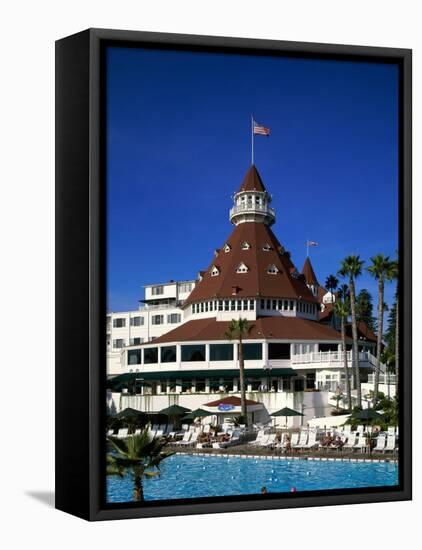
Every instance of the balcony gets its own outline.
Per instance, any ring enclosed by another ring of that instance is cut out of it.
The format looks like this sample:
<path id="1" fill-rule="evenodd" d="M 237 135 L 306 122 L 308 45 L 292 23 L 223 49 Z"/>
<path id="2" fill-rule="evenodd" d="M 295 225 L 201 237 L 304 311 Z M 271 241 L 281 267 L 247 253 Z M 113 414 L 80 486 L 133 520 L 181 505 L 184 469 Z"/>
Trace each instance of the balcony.
<path id="1" fill-rule="evenodd" d="M 339 352 L 329 351 L 327 352 L 320 352 L 301 354 L 292 355 L 291 360 L 291 366 L 294 368 L 341 368 L 344 363 L 344 352 Z M 359 352 L 359 358 L 360 366 L 373 368 L 375 364 L 375 357 L 369 352 Z M 351 368 L 352 364 L 352 351 L 346 352 L 348 364 Z M 383 369 L 383 365 L 381 365 L 381 369 Z"/>
<path id="2" fill-rule="evenodd" d="M 234 207 L 230 209 L 230 218 L 236 215 L 244 213 L 258 214 L 262 214 L 270 216 L 275 218 L 275 210 L 267 206 L 263 206 L 258 204 L 241 204 Z"/>

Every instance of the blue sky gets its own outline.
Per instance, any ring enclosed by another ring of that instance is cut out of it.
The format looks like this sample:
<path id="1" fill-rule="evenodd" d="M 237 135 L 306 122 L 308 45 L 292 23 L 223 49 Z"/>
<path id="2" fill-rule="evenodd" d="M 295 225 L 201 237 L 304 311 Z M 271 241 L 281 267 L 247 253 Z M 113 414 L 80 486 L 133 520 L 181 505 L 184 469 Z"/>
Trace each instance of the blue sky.
<path id="1" fill-rule="evenodd" d="M 395 65 L 347 62 L 114 48 L 107 51 L 107 95 L 108 309 L 115 311 L 136 309 L 145 284 L 193 278 L 210 263 L 214 249 L 221 246 L 232 230 L 228 217 L 232 194 L 237 190 L 250 164 L 250 116 L 252 111 L 257 121 L 271 128 L 271 138 L 257 136 L 255 140 L 255 163 L 273 200 L 278 220 L 272 228 L 300 270 L 305 258 L 307 239 L 318 241 L 320 246 L 311 249 L 311 259 L 320 282 L 338 270 L 341 259 L 350 254 L 360 254 L 368 266 L 370 256 L 380 252 L 394 257 L 398 240 L 398 192 L 397 125 L 398 71 Z M 365 273 L 358 281 L 358 288 L 367 287 L 376 299 L 376 282 Z M 391 304 L 394 288 L 387 284 L 386 301 Z"/>

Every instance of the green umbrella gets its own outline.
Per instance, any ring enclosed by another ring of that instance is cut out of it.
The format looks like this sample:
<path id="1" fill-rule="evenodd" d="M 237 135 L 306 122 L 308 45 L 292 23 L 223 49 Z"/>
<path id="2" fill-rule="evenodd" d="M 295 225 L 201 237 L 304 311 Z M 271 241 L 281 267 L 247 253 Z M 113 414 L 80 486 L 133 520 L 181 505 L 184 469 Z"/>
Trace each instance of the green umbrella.
<path id="1" fill-rule="evenodd" d="M 131 372 L 133 373 L 125 373 L 116 376 L 107 380 L 106 384 L 108 389 L 113 390 L 118 392 L 125 388 L 132 390 L 137 389 L 135 387 L 149 385 L 143 381 L 141 373 Z"/>
<path id="2" fill-rule="evenodd" d="M 179 405 L 172 405 L 164 409 L 160 410 L 158 414 L 162 414 L 168 416 L 181 416 L 191 412 L 191 410 L 187 408 L 183 407 Z"/>
<path id="3" fill-rule="evenodd" d="M 372 421 L 378 420 L 379 421 L 383 420 L 384 416 L 373 409 L 369 408 L 360 411 L 357 413 L 352 415 L 353 420 Z"/>
<path id="4" fill-rule="evenodd" d="M 276 417 L 280 416 L 284 416 L 285 418 L 285 423 L 287 427 L 287 417 L 301 416 L 305 416 L 303 414 L 288 407 L 285 407 L 275 412 L 270 415 Z"/>
<path id="5" fill-rule="evenodd" d="M 188 420 L 193 420 L 196 418 L 201 418 L 206 417 L 211 415 L 211 413 L 200 408 L 191 412 L 182 418 L 183 421 Z"/>
<path id="6" fill-rule="evenodd" d="M 135 419 L 145 414 L 142 411 L 134 409 L 130 407 L 128 407 L 121 411 L 116 415 L 117 418 L 122 420 Z"/>

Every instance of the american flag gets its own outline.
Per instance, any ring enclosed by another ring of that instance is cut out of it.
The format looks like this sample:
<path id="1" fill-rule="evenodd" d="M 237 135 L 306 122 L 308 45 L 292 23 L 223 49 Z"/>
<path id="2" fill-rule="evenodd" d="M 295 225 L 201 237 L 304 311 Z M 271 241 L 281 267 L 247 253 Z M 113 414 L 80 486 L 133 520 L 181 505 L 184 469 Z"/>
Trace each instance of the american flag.
<path id="1" fill-rule="evenodd" d="M 314 241 L 307 241 L 307 246 L 319 246 L 319 243 Z"/>
<path id="2" fill-rule="evenodd" d="M 253 133 L 256 134 L 267 136 L 267 137 L 270 136 L 270 129 L 259 124 L 254 120 L 253 123 Z"/>

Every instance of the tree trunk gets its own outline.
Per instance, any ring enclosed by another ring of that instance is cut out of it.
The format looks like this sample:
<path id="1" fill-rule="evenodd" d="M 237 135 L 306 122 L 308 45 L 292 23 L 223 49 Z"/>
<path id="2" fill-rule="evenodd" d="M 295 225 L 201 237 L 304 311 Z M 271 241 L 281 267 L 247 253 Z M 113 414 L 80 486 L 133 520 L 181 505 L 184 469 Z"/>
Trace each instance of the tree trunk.
<path id="1" fill-rule="evenodd" d="M 245 379 L 244 368 L 243 342 L 240 336 L 238 345 L 239 371 L 240 390 L 241 396 L 241 415 L 244 419 L 246 426 L 248 422 L 247 420 L 246 397 Z"/>
<path id="2" fill-rule="evenodd" d="M 378 314 L 377 341 L 377 349 L 374 379 L 373 406 L 375 406 L 378 399 L 380 370 L 381 354 L 382 342 L 383 326 L 384 304 L 384 280 L 381 275 L 378 282 Z"/>
<path id="3" fill-rule="evenodd" d="M 395 337 L 395 363 L 396 385 L 396 400 L 398 400 L 399 392 L 399 290 L 397 287 L 396 302 L 396 314 Z"/>
<path id="4" fill-rule="evenodd" d="M 356 387 L 357 393 L 357 405 L 360 409 L 362 406 L 361 386 L 360 381 L 359 362 L 358 339 L 357 328 L 356 309 L 356 303 L 354 279 L 350 277 L 349 285 L 351 306 L 352 322 L 353 348 L 353 357 L 355 380 Z"/>
<path id="5" fill-rule="evenodd" d="M 345 376 L 347 401 L 348 409 L 352 411 L 352 405 L 351 390 L 349 374 L 348 365 L 347 354 L 346 339 L 345 322 L 345 318 L 341 316 L 341 333 L 342 339 L 343 361 Z"/>
<path id="6" fill-rule="evenodd" d="M 144 496 L 142 479 L 142 475 L 135 475 L 134 484 L 134 500 L 138 502 L 143 502 L 144 500 Z"/>

